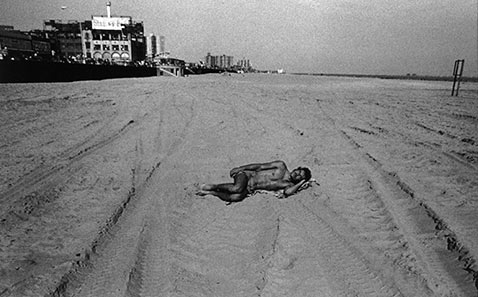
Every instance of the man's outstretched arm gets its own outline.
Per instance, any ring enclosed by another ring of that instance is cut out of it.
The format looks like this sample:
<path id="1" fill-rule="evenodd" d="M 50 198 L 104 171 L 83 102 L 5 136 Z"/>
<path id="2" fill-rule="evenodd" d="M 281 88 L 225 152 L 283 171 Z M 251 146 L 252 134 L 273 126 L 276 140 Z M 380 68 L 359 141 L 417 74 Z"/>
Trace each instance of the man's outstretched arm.
<path id="1" fill-rule="evenodd" d="M 279 161 L 275 161 L 266 163 L 254 163 L 234 168 L 230 171 L 230 175 L 231 177 L 237 173 L 241 171 L 255 171 L 266 170 L 271 169 L 282 168 L 286 169 L 286 165 L 283 161 L 277 160 Z"/>

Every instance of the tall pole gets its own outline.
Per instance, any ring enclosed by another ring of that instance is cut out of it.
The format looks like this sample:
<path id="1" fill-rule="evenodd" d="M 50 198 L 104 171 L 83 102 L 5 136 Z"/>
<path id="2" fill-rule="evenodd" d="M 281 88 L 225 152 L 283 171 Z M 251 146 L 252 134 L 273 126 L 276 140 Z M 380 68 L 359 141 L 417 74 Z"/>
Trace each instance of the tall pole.
<path id="1" fill-rule="evenodd" d="M 107 17 L 110 18 L 111 18 L 111 3 L 109 0 L 106 5 L 107 5 Z"/>

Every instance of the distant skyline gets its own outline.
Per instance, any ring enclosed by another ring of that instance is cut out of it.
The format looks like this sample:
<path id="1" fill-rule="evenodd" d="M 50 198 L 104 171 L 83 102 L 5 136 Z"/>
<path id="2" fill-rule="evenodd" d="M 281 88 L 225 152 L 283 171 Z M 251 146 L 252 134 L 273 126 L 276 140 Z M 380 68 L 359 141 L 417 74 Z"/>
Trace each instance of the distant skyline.
<path id="1" fill-rule="evenodd" d="M 246 57 L 255 69 L 272 70 L 282 68 L 289 72 L 303 72 L 357 74 L 386 74 L 451 75 L 455 59 L 465 59 L 465 76 L 478 76 L 478 0 L 254 0 L 141 0 L 111 0 L 111 15 L 131 16 L 134 20 L 143 21 L 146 36 L 152 33 L 166 37 L 166 49 L 173 56 L 191 62 L 197 62 L 209 52 L 215 55 L 232 55 L 236 61 Z M 84 21 L 95 15 L 106 15 L 106 0 L 47 0 L 43 1 L 21 0 L 2 0 L 0 15 L 0 25 L 11 25 L 20 30 L 42 29 L 44 20 L 53 19 Z"/>

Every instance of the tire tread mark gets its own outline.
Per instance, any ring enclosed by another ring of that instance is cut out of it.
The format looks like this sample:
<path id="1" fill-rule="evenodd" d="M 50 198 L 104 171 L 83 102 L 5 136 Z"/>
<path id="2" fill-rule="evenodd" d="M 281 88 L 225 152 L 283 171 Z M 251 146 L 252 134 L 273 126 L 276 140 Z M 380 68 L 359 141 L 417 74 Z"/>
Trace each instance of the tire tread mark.
<path id="1" fill-rule="evenodd" d="M 88 276 L 89 278 L 103 268 L 97 265 L 102 260 L 104 264 L 105 259 L 109 257 L 114 257 L 109 249 L 112 246 L 116 248 L 113 242 L 114 238 L 118 236 L 118 233 L 127 231 L 129 226 L 119 220 L 125 221 L 130 220 L 133 215 L 144 202 L 140 199 L 151 178 L 159 167 L 159 162 L 149 173 L 147 178 L 142 184 L 133 186 L 128 195 L 112 214 L 100 229 L 96 237 L 90 244 L 81 259 L 73 263 L 72 268 L 62 277 L 57 286 L 53 289 L 49 295 L 55 297 L 75 295 L 76 296 L 82 296 L 80 292 L 83 285 L 88 281 Z M 138 246 L 143 249 L 144 240 L 141 240 Z M 121 244 L 126 244 L 120 239 Z M 140 234 L 148 234 L 144 231 Z M 135 178 L 133 175 L 132 179 L 134 182 Z M 128 236 L 133 235 L 127 232 Z M 143 230 L 144 226 L 143 227 L 138 230 Z"/>
<path id="2" fill-rule="evenodd" d="M 80 151 L 73 155 L 67 157 L 62 161 L 50 168 L 38 167 L 31 173 L 24 177 L 12 187 L 6 191 L 0 194 L 0 202 L 6 205 L 0 215 L 3 217 L 6 213 L 10 211 L 14 204 L 25 195 L 28 193 L 37 192 L 44 192 L 56 185 L 60 184 L 66 177 L 65 173 L 67 169 L 71 168 L 71 165 L 97 150 L 102 148 L 108 144 L 121 137 L 125 133 L 132 122 L 129 122 L 118 132 Z"/>
<path id="3" fill-rule="evenodd" d="M 454 264 L 459 265 L 468 273 L 473 281 L 476 291 L 478 291 L 478 269 L 476 265 L 476 260 L 470 253 L 468 248 L 458 238 L 445 221 L 422 199 L 418 197 L 410 186 L 401 180 L 399 176 L 393 172 L 389 172 L 382 168 L 382 164 L 374 158 L 344 131 L 340 130 L 342 134 L 353 146 L 363 158 L 366 164 L 370 165 L 377 176 L 383 178 L 385 183 L 385 187 L 389 187 L 392 192 L 400 191 L 403 194 L 398 193 L 395 195 L 401 197 L 395 202 L 388 200 L 387 204 L 389 204 L 391 209 L 398 211 L 405 211 L 401 208 L 419 207 L 423 213 L 431 219 L 435 224 L 435 228 L 438 232 L 437 235 L 451 253 L 447 257 L 454 257 L 453 252 L 457 252 L 459 256 L 457 260 Z M 420 258 L 428 259 L 434 268 L 428 280 L 435 284 L 438 288 L 444 280 L 438 275 L 442 274 L 437 270 L 441 270 L 440 263 L 434 263 L 440 259 L 431 259 L 417 248 L 413 252 L 420 254 Z M 414 245 L 420 245 L 418 238 L 411 238 L 410 236 L 406 239 Z M 458 285 L 447 282 L 447 287 L 454 288 L 453 291 L 459 290 Z M 469 286 L 465 280 L 462 280 L 466 291 L 470 290 Z M 405 206 L 398 206 L 401 202 Z M 399 224 L 402 229 L 405 225 Z M 408 234 L 413 234 L 409 230 Z M 422 245 L 422 249 L 427 248 Z"/>

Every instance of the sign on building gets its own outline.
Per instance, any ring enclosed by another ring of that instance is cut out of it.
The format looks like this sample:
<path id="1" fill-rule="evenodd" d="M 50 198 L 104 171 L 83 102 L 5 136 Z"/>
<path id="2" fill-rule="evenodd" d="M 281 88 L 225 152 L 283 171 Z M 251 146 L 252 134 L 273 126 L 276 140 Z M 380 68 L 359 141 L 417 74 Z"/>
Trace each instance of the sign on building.
<path id="1" fill-rule="evenodd" d="M 92 29 L 99 30 L 120 30 L 125 26 L 123 25 L 127 25 L 131 23 L 131 18 L 127 17 L 112 17 L 108 18 L 108 17 L 93 16 L 92 19 Z"/>

